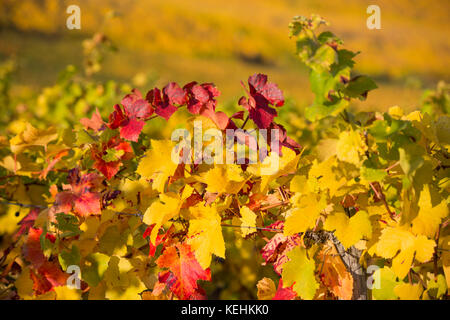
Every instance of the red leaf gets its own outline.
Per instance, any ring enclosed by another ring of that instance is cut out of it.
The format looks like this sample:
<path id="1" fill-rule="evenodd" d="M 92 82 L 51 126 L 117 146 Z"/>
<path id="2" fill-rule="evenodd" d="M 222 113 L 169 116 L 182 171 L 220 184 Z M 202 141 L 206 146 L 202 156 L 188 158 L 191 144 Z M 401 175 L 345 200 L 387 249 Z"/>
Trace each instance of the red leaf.
<path id="1" fill-rule="evenodd" d="M 122 165 L 123 164 L 119 161 L 109 162 L 105 162 L 104 160 L 100 158 L 94 164 L 94 168 L 101 172 L 105 177 L 109 180 L 115 176 L 119 170 Z"/>
<path id="2" fill-rule="evenodd" d="M 175 105 L 182 105 L 186 102 L 185 93 L 176 83 L 172 82 L 165 86 L 161 96 L 161 90 L 157 88 L 150 90 L 147 94 L 146 99 L 152 104 L 155 109 L 155 113 L 167 120 L 169 120 L 171 116 L 177 109 Z"/>
<path id="3" fill-rule="evenodd" d="M 250 89 L 250 93 L 254 96 L 258 94 L 262 95 L 270 104 L 277 106 L 282 106 L 284 103 L 284 97 L 282 91 L 278 88 L 276 84 L 266 82 L 268 81 L 267 75 L 261 74 L 256 74 L 250 77 L 249 77 L 248 81 Z"/>
<path id="4" fill-rule="evenodd" d="M 116 136 L 105 143 L 102 143 L 100 146 L 96 145 L 91 145 L 91 156 L 95 162 L 94 167 L 99 171 L 109 180 L 116 175 L 122 165 L 122 161 L 131 159 L 134 156 L 132 148 L 130 144 Z M 110 162 L 103 161 L 103 156 L 108 149 L 123 150 L 125 153 L 121 156 L 119 160 Z"/>
<path id="5" fill-rule="evenodd" d="M 157 265 L 161 268 L 168 268 L 170 272 L 162 272 L 159 276 L 159 281 L 166 284 L 171 291 L 179 298 L 184 300 L 187 299 L 195 298 L 198 287 L 197 282 L 199 280 L 211 281 L 210 269 L 204 270 L 202 268 L 196 259 L 189 245 L 185 244 L 179 244 L 175 246 L 168 247 L 157 260 Z"/>
<path id="6" fill-rule="evenodd" d="M 172 115 L 174 113 L 177 111 L 177 107 L 176 107 L 171 104 L 166 103 L 162 103 L 156 107 L 156 114 L 157 114 L 162 117 L 168 121 Z"/>
<path id="7" fill-rule="evenodd" d="M 294 292 L 293 287 L 294 283 L 291 287 L 285 288 L 283 288 L 283 283 L 281 278 L 280 278 L 278 287 L 275 295 L 273 299 L 271 300 L 291 300 L 295 299 L 297 295 L 295 291 Z"/>
<path id="8" fill-rule="evenodd" d="M 53 157 L 53 158 L 50 162 L 50 158 L 52 157 L 47 158 L 47 162 L 49 162 L 48 166 L 40 173 L 39 178 L 40 179 L 46 179 L 46 178 L 48 174 L 59 161 L 65 156 L 69 154 L 69 150 L 71 149 L 65 149 L 60 151 Z"/>
<path id="9" fill-rule="evenodd" d="M 60 212 L 69 213 L 72 209 L 74 198 L 72 192 L 68 192 L 64 191 L 58 193 L 55 198 L 55 205 L 57 209 L 57 212 Z"/>
<path id="10" fill-rule="evenodd" d="M 75 198 L 74 205 L 74 209 L 80 216 L 99 215 L 101 214 L 101 209 L 100 202 L 101 198 L 100 193 L 96 193 L 86 192 Z"/>
<path id="11" fill-rule="evenodd" d="M 267 76 L 262 74 L 256 74 L 248 78 L 249 92 L 247 91 L 249 95 L 248 100 L 243 97 L 239 100 L 239 104 L 246 108 L 249 112 L 249 116 L 261 130 L 268 128 L 277 114 L 276 110 L 270 107 L 269 104 L 278 107 L 284 105 L 284 99 L 282 91 L 274 84 L 267 82 Z"/>
<path id="12" fill-rule="evenodd" d="M 120 128 L 120 136 L 125 139 L 136 142 L 139 138 L 139 136 L 145 123 L 142 119 L 145 119 L 149 117 L 153 114 L 154 110 L 148 101 L 142 98 L 142 94 L 137 89 L 133 89 L 131 94 L 126 95 L 122 100 L 122 104 L 124 107 L 124 111 L 117 103 L 114 107 L 114 111 L 110 114 L 108 126 L 112 129 Z"/>
<path id="13" fill-rule="evenodd" d="M 132 118 L 130 119 L 124 123 L 120 130 L 120 136 L 125 139 L 132 141 L 137 142 L 139 138 L 139 136 L 146 122 Z"/>
<path id="14" fill-rule="evenodd" d="M 47 261 L 36 271 L 38 272 L 32 271 L 30 272 L 30 276 L 33 281 L 33 290 L 35 294 L 40 295 L 45 293 L 51 290 L 55 287 L 65 285 L 67 282 L 68 274 L 63 272 L 60 267 L 56 262 L 51 262 Z"/>
<path id="15" fill-rule="evenodd" d="M 101 214 L 101 194 L 96 191 L 100 186 L 102 178 L 97 173 L 92 173 L 81 176 L 78 167 L 69 171 L 68 179 L 69 185 L 63 185 L 64 191 L 57 194 L 55 198 L 55 204 L 53 208 L 55 213 L 62 212 L 67 213 L 73 210 L 78 216 L 85 217 L 92 214 Z"/>
<path id="16" fill-rule="evenodd" d="M 160 116 L 168 120 L 169 120 L 171 116 L 177 109 L 175 106 L 170 103 L 167 94 L 165 94 L 165 99 L 162 98 L 160 89 L 154 88 L 148 92 L 146 98 L 155 108 L 155 113 Z M 163 89 L 166 89 L 166 91 L 175 90 L 172 85 L 169 89 L 167 86 Z M 179 98 L 175 98 L 176 101 Z M 176 93 L 173 94 L 176 96 Z"/>
<path id="17" fill-rule="evenodd" d="M 301 237 L 299 235 L 289 236 L 287 237 L 282 234 L 284 233 L 278 233 L 262 248 L 261 252 L 262 256 L 266 262 L 263 264 L 272 263 L 274 268 L 275 272 L 281 275 L 282 269 L 283 264 L 289 260 L 286 254 L 300 244 Z M 283 226 L 283 222 L 278 221 L 274 226 L 268 226 L 268 228 L 274 228 L 278 229 Z"/>
<path id="18" fill-rule="evenodd" d="M 229 118 L 232 119 L 238 119 L 243 120 L 244 118 L 244 111 L 239 111 L 235 113 Z"/>
<path id="19" fill-rule="evenodd" d="M 126 119 L 127 119 L 124 113 L 121 108 L 117 103 L 115 106 L 114 104 L 114 110 L 109 116 L 109 122 L 108 124 L 109 128 L 114 129 L 115 129 L 119 128 Z"/>
<path id="20" fill-rule="evenodd" d="M 15 239 L 17 239 L 20 235 L 28 233 L 29 229 L 33 226 L 36 219 L 40 211 L 40 209 L 39 209 L 33 208 L 35 209 L 31 209 L 29 213 L 19 222 L 20 228 L 15 235 Z"/>
<path id="21" fill-rule="evenodd" d="M 39 272 L 52 286 L 53 287 L 65 285 L 68 277 L 67 273 L 63 272 L 58 263 L 54 262 L 47 261 L 39 268 Z"/>
<path id="22" fill-rule="evenodd" d="M 183 90 L 184 89 L 187 95 L 187 107 L 189 111 L 193 114 L 200 114 L 207 110 L 214 112 L 217 102 L 214 98 L 220 95 L 220 91 L 211 83 L 205 83 L 200 85 L 195 82 L 191 82 L 184 86 Z"/>
<path id="23" fill-rule="evenodd" d="M 131 94 L 126 95 L 122 100 L 122 104 L 126 113 L 129 118 L 140 118 L 144 119 L 150 117 L 154 111 L 149 102 L 143 99 L 141 92 L 137 89 L 133 89 Z"/>
<path id="24" fill-rule="evenodd" d="M 248 78 L 248 83 L 250 87 L 250 92 L 252 95 L 263 90 L 267 82 L 268 77 L 266 76 L 268 75 L 260 74 L 254 74 Z"/>
<path id="25" fill-rule="evenodd" d="M 100 115 L 98 108 L 96 108 L 96 110 L 93 114 L 91 118 L 92 119 L 86 118 L 82 118 L 80 121 L 84 126 L 86 129 L 90 129 L 89 128 L 95 131 L 98 131 L 102 129 L 105 124 Z"/>
<path id="26" fill-rule="evenodd" d="M 46 261 L 46 259 L 42 251 L 40 240 L 40 237 L 42 233 L 42 229 L 36 228 L 30 228 L 28 236 L 25 244 L 23 248 L 23 253 L 25 258 L 37 269 Z"/>
<path id="27" fill-rule="evenodd" d="M 271 150 L 272 149 L 277 152 L 280 156 L 282 155 L 281 150 L 282 146 L 288 147 L 289 148 L 296 152 L 296 154 L 299 154 L 302 147 L 296 142 L 292 139 L 287 136 L 287 133 L 285 128 L 281 125 L 274 122 L 273 122 L 270 127 L 268 134 L 269 139 L 272 140 L 271 136 L 272 132 L 274 129 L 278 131 L 279 147 L 278 151 L 277 149 L 271 147 Z"/>
<path id="28" fill-rule="evenodd" d="M 216 125 L 220 130 L 224 130 L 228 128 L 231 129 L 230 126 L 230 122 L 232 122 L 225 113 L 220 111 L 218 112 L 209 109 L 205 109 L 201 114 L 206 117 L 210 118 Z"/>
<path id="29" fill-rule="evenodd" d="M 162 234 L 158 234 L 154 245 L 150 240 L 149 243 L 149 256 L 154 257 L 157 247 L 161 244 L 166 245 L 166 241 L 170 240 L 170 237 L 175 229 L 175 225 L 172 225 L 166 232 Z M 143 237 L 144 239 L 148 237 L 150 237 L 152 231 L 156 224 L 152 224 L 154 225 L 148 226 L 144 232 Z M 159 230 L 163 230 L 162 228 Z"/>
<path id="30" fill-rule="evenodd" d="M 171 82 L 163 88 L 164 97 L 166 101 L 170 104 L 174 104 L 181 105 L 185 104 L 186 100 L 186 95 L 183 89 L 179 87 L 178 83 L 172 82 Z"/>

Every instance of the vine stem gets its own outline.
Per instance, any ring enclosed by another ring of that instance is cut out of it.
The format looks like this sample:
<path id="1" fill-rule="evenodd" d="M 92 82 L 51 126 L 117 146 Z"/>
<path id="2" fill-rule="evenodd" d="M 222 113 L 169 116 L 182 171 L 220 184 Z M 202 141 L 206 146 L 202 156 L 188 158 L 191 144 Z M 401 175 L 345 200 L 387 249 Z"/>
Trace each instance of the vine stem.
<path id="1" fill-rule="evenodd" d="M 14 177 L 18 177 L 20 176 L 13 174 L 9 174 L 11 175 L 8 175 L 0 177 L 0 180 L 6 179 Z"/>
<path id="2" fill-rule="evenodd" d="M 241 127 L 241 129 L 243 129 L 248 121 L 249 120 L 249 116 L 248 114 L 244 122 Z"/>
<path id="3" fill-rule="evenodd" d="M 385 171 L 389 172 L 391 170 L 395 167 L 400 164 L 400 161 L 397 161 L 397 162 L 385 169 Z"/>
<path id="4" fill-rule="evenodd" d="M 391 218 L 392 219 L 394 220 L 395 214 L 392 212 L 391 211 L 388 205 L 384 194 L 382 190 L 380 185 L 380 192 L 378 192 L 378 191 L 371 181 L 369 184 L 376 195 L 383 203 Z"/>
<path id="5" fill-rule="evenodd" d="M 434 249 L 433 260 L 434 270 L 434 274 L 436 278 L 438 275 L 438 249 L 440 234 L 440 232 L 442 225 L 441 223 L 438 228 L 437 233 L 435 239 L 436 245 Z"/>
<path id="6" fill-rule="evenodd" d="M 279 233 L 284 231 L 280 229 L 276 229 L 265 227 L 259 227 L 247 226 L 243 226 L 228 224 L 221 224 L 221 226 L 226 227 L 242 228 L 246 228 L 259 230 L 266 231 L 275 232 Z"/>
<path id="7" fill-rule="evenodd" d="M 364 269 L 363 268 L 359 261 L 362 253 L 362 251 L 353 246 L 346 250 L 340 242 L 332 232 L 329 232 L 329 235 L 347 270 L 352 276 L 353 280 L 353 289 L 352 300 L 367 300 L 367 294 L 368 290 L 367 286 L 367 282 Z"/>
<path id="8" fill-rule="evenodd" d="M 276 207 L 285 205 L 289 203 L 289 201 L 283 201 L 273 204 L 263 207 L 259 208 L 259 211 L 262 211 L 274 208 Z"/>

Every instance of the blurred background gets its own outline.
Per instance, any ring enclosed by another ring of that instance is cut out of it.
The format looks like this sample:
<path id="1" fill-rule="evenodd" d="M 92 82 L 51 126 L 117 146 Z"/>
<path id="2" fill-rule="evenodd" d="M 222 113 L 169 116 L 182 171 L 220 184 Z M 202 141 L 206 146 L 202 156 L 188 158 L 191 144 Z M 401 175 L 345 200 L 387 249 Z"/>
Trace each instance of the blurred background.
<path id="1" fill-rule="evenodd" d="M 236 100 L 243 93 L 239 81 L 256 72 L 267 73 L 299 106 L 312 101 L 306 70 L 294 54 L 294 41 L 289 39 L 287 26 L 294 15 L 320 14 L 331 23 L 330 29 L 341 37 L 350 50 L 362 52 L 357 58 L 357 70 L 375 77 L 380 88 L 373 93 L 361 108 L 384 110 L 395 104 L 410 109 L 417 105 L 423 88 L 434 87 L 438 80 L 448 80 L 450 75 L 450 48 L 448 14 L 450 10 L 450 2 L 446 0 L 398 0 L 394 1 L 358 0 L 207 0 L 91 0 L 87 1 L 73 0 L 1 0 L 0 5 L 0 61 L 12 58 L 16 61 L 15 90 L 36 89 L 53 84 L 61 71 L 70 64 L 80 68 L 84 61 L 82 41 L 97 32 L 106 34 L 118 50 L 104 57 L 101 72 L 95 74 L 96 78 L 124 81 L 147 90 L 154 84 L 163 86 L 171 80 L 183 84 L 193 80 L 215 83 L 222 92 L 221 102 Z M 81 9 L 81 30 L 67 30 L 66 25 L 66 7 L 76 3 Z M 366 9 L 372 3 L 381 7 L 381 30 L 369 30 L 366 26 Z"/>

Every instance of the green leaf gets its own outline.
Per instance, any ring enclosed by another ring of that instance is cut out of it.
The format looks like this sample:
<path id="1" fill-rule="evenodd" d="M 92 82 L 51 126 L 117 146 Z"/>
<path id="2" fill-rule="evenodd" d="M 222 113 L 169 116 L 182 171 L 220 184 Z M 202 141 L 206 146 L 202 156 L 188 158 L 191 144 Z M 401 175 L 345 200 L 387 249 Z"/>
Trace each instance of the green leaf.
<path id="1" fill-rule="evenodd" d="M 377 269 L 373 274 L 372 278 L 376 282 L 371 285 L 375 285 L 372 290 L 372 295 L 374 299 L 379 300 L 393 300 L 398 298 L 394 291 L 394 287 L 395 288 L 399 282 L 396 280 L 396 276 L 394 272 L 388 267 L 383 267 L 385 268 Z"/>
<path id="2" fill-rule="evenodd" d="M 346 100 L 342 99 L 337 102 L 338 103 L 332 104 L 333 103 L 325 104 L 314 104 L 306 108 L 305 115 L 306 118 L 310 121 L 316 121 L 324 118 L 331 115 L 335 115 L 337 114 L 348 106 L 349 102 Z"/>
<path id="3" fill-rule="evenodd" d="M 301 247 L 297 247 L 287 254 L 287 255 L 290 260 L 283 265 L 282 277 L 284 286 L 288 287 L 293 285 L 293 290 L 303 299 L 310 300 L 314 298 L 316 290 L 320 287 L 315 278 L 315 264 L 314 260 L 307 258 L 306 249 Z"/>
<path id="4" fill-rule="evenodd" d="M 107 269 L 110 258 L 109 256 L 104 254 L 98 253 L 94 253 L 86 257 L 87 264 L 82 268 L 82 279 L 86 282 L 92 287 L 96 287 L 100 282 L 102 280 L 105 273 Z"/>
<path id="5" fill-rule="evenodd" d="M 95 142 L 95 141 L 91 135 L 89 135 L 89 133 L 84 130 L 79 130 L 76 134 L 76 140 L 78 145 L 86 144 L 90 144 Z"/>
<path id="6" fill-rule="evenodd" d="M 322 32 L 317 38 L 319 42 L 319 43 L 324 44 L 328 43 L 332 43 L 334 42 L 338 44 L 342 44 L 342 40 L 340 39 L 330 31 L 324 31 L 326 32 Z"/>
<path id="7" fill-rule="evenodd" d="M 357 76 L 350 81 L 344 91 L 345 95 L 351 98 L 359 98 L 363 101 L 365 99 L 368 91 L 372 90 L 377 88 L 377 86 L 373 80 L 367 76 Z"/>
<path id="8" fill-rule="evenodd" d="M 118 135 L 118 131 L 117 130 L 109 129 L 111 128 L 106 128 L 102 133 L 100 136 L 101 143 L 102 142 L 107 142 L 112 138 L 117 135 Z"/>
<path id="9" fill-rule="evenodd" d="M 47 237 L 47 227 L 44 227 L 42 232 L 40 236 L 40 242 L 41 248 L 45 256 L 48 257 L 51 255 L 53 244 Z"/>
<path id="10" fill-rule="evenodd" d="M 439 274 L 436 279 L 430 280 L 428 281 L 427 286 L 427 292 L 430 297 L 437 299 L 441 298 L 447 291 L 447 284 L 445 278 L 442 274 Z"/>
<path id="11" fill-rule="evenodd" d="M 313 69 L 320 72 L 321 71 L 326 70 L 326 71 L 330 70 L 330 66 L 333 64 L 338 62 L 338 57 L 337 53 L 333 48 L 326 44 L 324 44 L 318 48 L 311 60 L 310 64 L 312 68 Z"/>
<path id="12" fill-rule="evenodd" d="M 413 143 L 409 143 L 400 148 L 399 147 L 400 165 L 402 169 L 406 175 L 410 176 L 419 168 L 424 164 L 424 159 L 423 157 L 425 153 L 424 149 L 418 145 Z"/>
<path id="13" fill-rule="evenodd" d="M 62 238 L 69 237 L 73 237 L 78 235 L 81 234 L 81 229 L 80 231 L 78 223 L 79 224 L 78 220 L 74 215 L 62 213 L 58 213 L 56 216 L 56 223 L 51 223 L 59 230 L 63 232 L 61 235 Z"/>
<path id="14" fill-rule="evenodd" d="M 372 125 L 369 129 L 370 134 L 378 141 L 387 141 L 387 138 L 396 133 L 406 128 L 407 124 L 406 121 L 396 120 L 392 119 L 389 115 L 385 114 L 385 120 L 378 120 L 374 121 Z"/>
<path id="15" fill-rule="evenodd" d="M 351 51 L 345 49 L 341 49 L 339 50 L 338 51 L 338 58 L 339 62 L 338 66 L 337 66 L 339 70 L 341 70 L 345 68 L 351 68 L 353 67 L 355 63 L 353 59 L 358 53 L 355 53 Z"/>
<path id="16" fill-rule="evenodd" d="M 376 182 L 374 181 L 380 182 L 388 175 L 386 171 L 386 170 L 378 168 L 376 164 L 377 164 L 376 159 L 370 158 L 372 159 L 365 160 L 362 167 L 361 166 L 360 171 L 361 177 L 367 181 L 372 182 Z"/>
<path id="17" fill-rule="evenodd" d="M 124 154 L 125 153 L 124 150 L 108 149 L 106 150 L 106 154 L 102 156 L 102 159 L 106 162 L 114 162 L 120 160 L 120 159 Z"/>
<path id="18" fill-rule="evenodd" d="M 70 251 L 63 251 L 59 254 L 58 259 L 61 266 L 64 271 L 66 271 L 69 265 L 75 265 L 79 266 L 81 257 L 80 252 L 77 246 L 73 245 Z"/>

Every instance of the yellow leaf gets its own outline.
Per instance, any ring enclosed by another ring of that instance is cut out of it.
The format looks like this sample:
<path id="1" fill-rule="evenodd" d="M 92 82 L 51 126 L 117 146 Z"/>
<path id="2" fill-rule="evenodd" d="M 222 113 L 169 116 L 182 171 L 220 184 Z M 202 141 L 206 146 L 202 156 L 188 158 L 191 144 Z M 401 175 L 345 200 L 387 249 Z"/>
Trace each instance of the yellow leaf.
<path id="1" fill-rule="evenodd" d="M 361 159 L 360 154 L 362 154 L 366 147 L 359 133 L 354 131 L 345 131 L 340 134 L 338 143 L 337 144 L 337 156 L 339 160 L 351 163 L 356 165 L 360 165 Z"/>
<path id="2" fill-rule="evenodd" d="M 70 288 L 66 286 L 60 286 L 53 288 L 56 293 L 56 300 L 80 300 L 81 298 L 81 291 L 76 289 Z"/>
<path id="3" fill-rule="evenodd" d="M 390 116 L 397 119 L 401 119 L 403 117 L 404 113 L 403 109 L 398 106 L 394 106 L 390 108 L 389 108 L 388 112 Z"/>
<path id="4" fill-rule="evenodd" d="M 442 262 L 445 276 L 448 289 L 449 287 L 450 289 L 450 236 L 444 236 L 440 241 L 440 246 L 443 250 L 442 255 Z"/>
<path id="5" fill-rule="evenodd" d="M 303 194 L 308 192 L 307 180 L 306 176 L 303 176 L 297 175 L 291 180 L 290 187 L 290 191 L 292 192 L 299 193 Z"/>
<path id="6" fill-rule="evenodd" d="M 336 161 L 336 157 L 334 156 L 329 158 L 325 161 L 320 163 L 316 160 L 313 161 L 313 164 L 308 174 L 308 186 L 309 190 L 314 191 L 322 191 L 329 190 L 331 196 L 333 196 L 339 188 L 346 184 L 345 178 L 338 178 L 333 170 L 333 166 L 335 165 Z"/>
<path id="7" fill-rule="evenodd" d="M 54 291 L 49 291 L 45 293 L 34 297 L 34 300 L 55 300 L 56 298 L 56 292 Z"/>
<path id="8" fill-rule="evenodd" d="M 373 300 L 396 300 L 398 297 L 394 290 L 394 289 L 398 284 L 395 273 L 393 271 L 390 267 L 385 266 L 384 268 L 377 268 L 371 278 L 373 282 L 369 284 L 373 285 L 371 289 L 372 293 Z"/>
<path id="9" fill-rule="evenodd" d="M 439 142 L 448 148 L 450 144 L 450 116 L 446 115 L 441 115 L 436 122 L 436 134 L 439 141 Z"/>
<path id="10" fill-rule="evenodd" d="M 394 289 L 395 294 L 401 299 L 399 300 L 420 300 L 420 297 L 423 291 L 422 285 L 418 284 L 400 283 L 402 284 L 397 285 Z"/>
<path id="11" fill-rule="evenodd" d="M 89 239 L 95 239 L 100 223 L 99 219 L 95 216 L 89 216 L 80 226 L 80 230 L 84 232 L 80 235 L 80 240 Z"/>
<path id="12" fill-rule="evenodd" d="M 19 296 L 24 299 L 29 299 L 32 297 L 33 293 L 33 281 L 30 276 L 30 270 L 28 267 L 24 267 L 21 273 L 15 282 L 16 289 Z"/>
<path id="13" fill-rule="evenodd" d="M 242 174 L 242 170 L 240 166 L 235 164 L 231 164 L 227 165 L 216 165 L 205 173 L 200 176 L 199 180 L 207 185 L 206 190 L 211 193 L 216 193 L 223 194 L 221 193 L 235 194 L 239 192 L 245 184 L 246 180 Z"/>
<path id="14" fill-rule="evenodd" d="M 257 294 L 258 300 L 272 300 L 274 297 L 276 293 L 276 287 L 272 279 L 265 277 L 257 282 Z"/>
<path id="15" fill-rule="evenodd" d="M 182 204 L 182 201 L 178 195 L 174 193 L 170 192 L 168 193 L 159 195 L 159 201 L 154 202 L 146 211 L 144 214 L 143 221 L 145 224 L 150 225 L 156 224 L 151 232 L 150 239 L 151 243 L 155 243 L 159 230 L 163 224 L 178 215 Z"/>
<path id="16" fill-rule="evenodd" d="M 325 209 L 326 205 L 325 199 L 315 194 L 308 194 L 300 196 L 297 201 L 295 195 L 293 198 L 295 202 L 293 203 L 294 207 L 290 212 L 289 216 L 287 216 L 284 228 L 284 235 L 287 236 L 293 235 L 297 233 L 304 232 L 310 229 L 314 228 L 317 220 L 320 216 L 321 212 Z"/>
<path id="17" fill-rule="evenodd" d="M 364 237 L 370 238 L 372 234 L 372 227 L 370 222 L 368 213 L 364 211 L 360 211 L 350 218 L 342 211 L 338 211 L 327 218 L 324 225 L 324 229 L 330 231 L 335 230 L 335 234 L 336 236 L 345 248 L 348 248 L 356 243 Z"/>
<path id="18" fill-rule="evenodd" d="M 25 130 L 20 133 L 14 137 L 10 141 L 10 147 L 12 152 L 16 154 L 22 151 L 28 147 L 35 146 L 41 146 L 46 147 L 48 143 L 56 139 L 57 139 L 58 135 L 55 128 L 53 127 L 41 130 L 34 128 L 31 124 L 27 123 Z"/>
<path id="19" fill-rule="evenodd" d="M 272 152 L 266 157 L 262 163 L 253 164 L 249 165 L 247 171 L 251 173 L 256 176 L 261 176 L 261 192 L 264 192 L 269 183 L 273 181 L 279 177 L 295 172 L 301 155 L 297 155 L 293 150 L 282 146 L 282 156 L 280 157 L 276 152 Z"/>
<path id="20" fill-rule="evenodd" d="M 221 218 L 214 207 L 199 204 L 189 209 L 191 214 L 194 219 L 190 220 L 190 224 L 188 232 L 188 244 L 190 244 L 195 254 L 195 256 L 202 268 L 205 269 L 209 267 L 211 262 L 212 254 L 225 259 L 225 245 L 222 233 L 221 222 Z"/>
<path id="21" fill-rule="evenodd" d="M 308 258 L 305 249 L 301 247 L 297 247 L 290 251 L 287 255 L 290 260 L 283 265 L 282 278 L 284 287 L 289 287 L 293 285 L 293 289 L 302 299 L 309 300 L 313 299 L 319 286 L 315 278 L 315 264 L 314 260 Z"/>
<path id="22" fill-rule="evenodd" d="M 398 228 L 389 227 L 382 230 L 382 233 L 376 246 L 376 254 L 384 258 L 389 259 L 393 258 L 392 264 L 392 268 L 398 278 L 403 279 L 407 274 L 410 269 L 415 254 L 416 259 L 420 262 L 427 262 L 432 258 L 435 242 L 422 235 L 418 236 L 413 235 L 411 232 Z"/>
<path id="23" fill-rule="evenodd" d="M 241 232 L 243 237 L 245 237 L 250 234 L 255 233 L 256 231 L 255 226 L 256 228 L 256 219 L 257 217 L 255 213 L 246 206 L 242 206 L 240 210 L 241 218 Z"/>
<path id="24" fill-rule="evenodd" d="M 132 273 L 126 273 L 128 286 L 124 287 L 113 287 L 107 288 L 105 294 L 105 298 L 111 300 L 136 300 L 141 299 L 140 293 L 147 289 L 145 285 Z"/>
<path id="25" fill-rule="evenodd" d="M 119 287 L 124 289 L 129 286 L 129 278 L 126 272 L 129 270 L 122 270 L 120 263 L 124 260 L 116 256 L 112 256 L 108 264 L 108 268 L 104 275 L 104 279 L 108 288 L 115 288 Z"/>
<path id="26" fill-rule="evenodd" d="M 414 234 L 422 234 L 428 237 L 433 238 L 435 235 L 441 222 L 441 220 L 449 215 L 449 209 L 447 204 L 445 200 L 433 207 L 432 202 L 429 186 L 424 184 L 424 187 L 420 194 L 420 196 L 418 204 L 420 209 L 417 216 L 413 219 L 412 224 L 412 230 Z"/>
<path id="27" fill-rule="evenodd" d="M 336 139 L 321 139 L 319 143 L 316 148 L 318 155 L 317 153 L 317 158 L 322 162 L 326 160 L 330 157 L 336 155 L 337 150 L 337 146 L 338 140 Z"/>
<path id="28" fill-rule="evenodd" d="M 121 197 L 115 198 L 123 201 L 126 207 L 129 207 L 131 202 L 136 205 L 140 201 L 141 207 L 149 206 L 149 202 L 159 193 L 152 188 L 152 183 L 148 182 L 145 178 L 142 178 L 136 181 L 128 179 L 122 180 L 120 185 L 118 189 L 122 192 Z M 118 211 L 126 209 L 124 208 L 117 208 Z M 116 205 L 116 202 L 113 203 Z"/>
<path id="29" fill-rule="evenodd" d="M 103 281 L 102 281 L 95 287 L 91 287 L 89 291 L 88 298 L 88 300 L 105 300 L 106 286 L 105 282 Z"/>
<path id="30" fill-rule="evenodd" d="M 177 159 L 172 159 L 172 152 L 164 152 L 161 150 L 170 150 L 172 151 L 175 145 L 171 140 L 151 140 L 151 149 L 147 152 L 140 162 L 136 172 L 145 178 L 153 180 L 153 188 L 160 192 L 164 192 L 164 187 L 169 177 L 173 175 L 178 165 Z"/>

